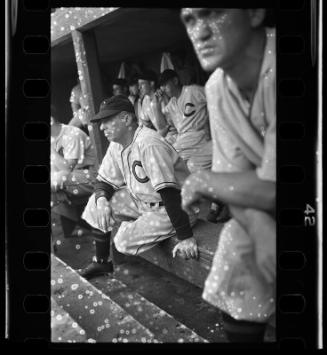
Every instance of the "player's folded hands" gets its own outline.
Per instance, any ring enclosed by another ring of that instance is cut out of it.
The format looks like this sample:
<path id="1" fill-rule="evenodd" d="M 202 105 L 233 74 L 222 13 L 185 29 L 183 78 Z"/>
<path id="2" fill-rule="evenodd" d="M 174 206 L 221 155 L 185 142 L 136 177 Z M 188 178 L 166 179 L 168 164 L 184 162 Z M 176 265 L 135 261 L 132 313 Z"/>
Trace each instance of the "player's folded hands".
<path id="1" fill-rule="evenodd" d="M 198 258 L 198 248 L 196 240 L 194 237 L 192 237 L 181 241 L 177 244 L 175 246 L 172 252 L 173 257 L 177 256 L 175 255 L 179 255 L 182 257 L 187 260 L 191 258 L 196 259 Z"/>

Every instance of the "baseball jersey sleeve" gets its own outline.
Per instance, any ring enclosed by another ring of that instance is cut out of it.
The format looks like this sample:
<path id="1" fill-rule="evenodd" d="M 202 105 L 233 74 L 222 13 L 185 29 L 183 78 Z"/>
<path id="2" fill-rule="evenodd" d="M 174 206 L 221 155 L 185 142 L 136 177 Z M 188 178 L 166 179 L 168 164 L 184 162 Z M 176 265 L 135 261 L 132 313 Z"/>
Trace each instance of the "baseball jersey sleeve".
<path id="1" fill-rule="evenodd" d="M 118 189 L 125 184 L 124 178 L 121 170 L 118 163 L 118 159 L 120 159 L 119 149 L 115 143 L 111 142 L 103 159 L 100 167 L 98 173 L 97 180 L 105 182 L 112 186 L 116 189 Z"/>
<path id="2" fill-rule="evenodd" d="M 90 142 L 88 142 L 89 138 L 84 132 L 76 128 L 77 129 L 73 130 L 67 134 L 64 140 L 63 149 L 63 155 L 65 159 L 70 160 L 77 159 L 80 165 L 83 161 L 85 157 L 85 151 L 88 146 L 89 146 Z"/>
<path id="3" fill-rule="evenodd" d="M 204 107 L 207 103 L 205 92 L 204 88 L 196 85 L 194 86 L 192 86 L 192 95 L 194 99 L 195 102 L 199 105 L 204 105 Z"/>
<path id="4" fill-rule="evenodd" d="M 142 153 L 142 163 L 145 171 L 150 180 L 153 187 L 156 192 L 163 188 L 168 187 L 180 188 L 175 176 L 173 159 L 172 154 L 178 154 L 166 145 L 158 145 L 151 145 L 145 148 Z"/>

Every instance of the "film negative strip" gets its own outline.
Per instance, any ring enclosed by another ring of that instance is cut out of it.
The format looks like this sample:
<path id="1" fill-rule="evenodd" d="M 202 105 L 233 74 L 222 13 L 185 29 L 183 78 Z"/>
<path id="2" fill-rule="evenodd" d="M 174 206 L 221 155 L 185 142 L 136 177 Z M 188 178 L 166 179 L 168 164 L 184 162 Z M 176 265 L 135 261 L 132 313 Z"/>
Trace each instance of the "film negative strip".
<path id="1" fill-rule="evenodd" d="M 51 348 L 58 348 L 65 338 L 61 335 L 54 340 L 54 329 L 50 327 L 55 314 L 70 331 L 78 331 L 77 335 L 66 342 L 77 342 L 79 346 L 96 341 L 80 327 L 79 321 L 54 303 L 54 292 L 61 293 L 60 288 L 71 287 L 77 283 L 66 285 L 62 273 L 74 271 L 59 258 L 55 259 L 55 252 L 51 237 L 53 229 L 50 204 L 50 104 L 54 102 L 60 106 L 61 98 L 66 95 L 68 100 L 60 109 L 67 115 L 70 109 L 68 101 L 74 78 L 73 72 L 88 73 L 88 78 L 82 81 L 82 92 L 95 97 L 99 91 L 95 80 L 102 76 L 95 64 L 97 59 L 94 53 L 101 50 L 94 44 L 101 39 L 97 29 L 104 25 L 138 19 L 114 11 L 121 8 L 109 8 L 107 2 L 64 1 L 6 0 L 6 72 L 5 171 L 6 177 L 5 272 L 5 337 L 10 342 L 38 343 Z M 276 309 L 274 338 L 261 344 L 251 344 L 251 347 L 303 349 L 322 349 L 324 345 L 323 320 L 323 300 L 326 295 L 323 279 L 323 243 L 322 192 L 322 67 L 323 59 L 322 36 L 322 1 L 270 1 L 265 8 L 272 8 L 275 16 L 277 58 L 277 193 L 276 198 L 277 250 Z M 152 335 L 136 320 L 124 334 L 126 342 L 146 347 L 145 343 Z M 244 348 L 246 345 L 214 340 L 201 344 L 190 343 L 181 336 L 183 346 L 196 349 L 204 346 L 208 348 Z M 106 147 L 96 129 L 89 135 L 98 152 L 104 152 Z M 96 8 L 89 17 L 82 15 L 75 20 L 69 17 L 73 9 Z M 129 344 L 114 344 L 119 339 L 118 335 L 93 347 L 124 346 Z M 54 12 L 61 10 L 61 23 L 54 23 Z M 161 341 L 160 347 L 173 347 L 172 341 Z M 92 98 L 93 112 L 97 112 L 98 101 Z M 87 293 L 98 291 L 89 283 Z M 111 298 L 98 290 L 103 296 L 97 303 Z M 193 330 L 183 326 L 190 338 Z M 57 276 L 56 282 L 52 280 L 51 272 Z M 259 7 L 250 2 L 247 7 Z M 129 330 L 133 337 L 128 341 Z M 78 276 L 72 273 L 71 280 Z M 154 42 L 152 46 L 162 48 Z M 141 6 L 151 8 L 151 4 Z"/>

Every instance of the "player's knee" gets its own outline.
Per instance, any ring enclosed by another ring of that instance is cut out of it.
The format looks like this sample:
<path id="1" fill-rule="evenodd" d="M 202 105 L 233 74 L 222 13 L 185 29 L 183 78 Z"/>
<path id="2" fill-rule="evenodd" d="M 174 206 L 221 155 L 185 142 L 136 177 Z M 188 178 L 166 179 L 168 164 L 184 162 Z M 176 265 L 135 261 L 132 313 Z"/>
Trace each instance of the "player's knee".
<path id="1" fill-rule="evenodd" d="M 119 252 L 126 255 L 133 255 L 133 248 L 128 243 L 126 239 L 119 238 L 115 238 L 114 241 L 115 246 L 118 252 Z"/>

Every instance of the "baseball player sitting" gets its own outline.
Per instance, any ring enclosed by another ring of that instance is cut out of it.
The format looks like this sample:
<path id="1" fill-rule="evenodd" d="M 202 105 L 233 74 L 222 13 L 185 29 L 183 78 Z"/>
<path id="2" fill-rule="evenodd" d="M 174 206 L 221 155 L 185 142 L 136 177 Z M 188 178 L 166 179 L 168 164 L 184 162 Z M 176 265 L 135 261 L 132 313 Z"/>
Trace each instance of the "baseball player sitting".
<path id="1" fill-rule="evenodd" d="M 233 218 L 226 223 L 220 234 L 219 242 L 210 273 L 205 284 L 203 298 L 223 311 L 224 328 L 230 341 L 235 342 L 263 342 L 267 321 L 275 310 L 276 236 L 275 208 L 276 180 L 276 68 L 275 29 L 264 27 L 265 9 L 184 8 L 180 14 L 203 69 L 212 73 L 206 85 L 206 91 L 213 144 L 213 156 L 212 171 L 204 170 L 192 174 L 185 183 L 182 191 L 183 205 L 186 210 L 200 198 L 218 199 L 229 205 Z"/>
<path id="2" fill-rule="evenodd" d="M 140 124 L 156 130 L 161 135 L 167 138 L 167 136 L 171 137 L 176 136 L 177 132 L 174 126 L 169 124 L 165 116 L 162 112 L 162 100 L 158 94 L 157 87 L 157 78 L 155 73 L 149 70 L 145 71 L 139 75 L 138 80 L 140 92 L 141 97 L 143 98 L 140 104 L 141 106 L 138 111 Z M 174 140 L 169 142 L 172 143 Z"/>
<path id="3" fill-rule="evenodd" d="M 55 108 L 51 105 L 51 208 L 51 213 L 56 213 L 60 215 L 63 232 L 65 237 L 69 237 L 78 222 L 80 222 L 80 215 L 88 200 L 93 191 L 93 184 L 95 183 L 96 171 L 94 166 L 95 158 L 94 150 L 91 144 L 90 138 L 79 128 L 63 124 L 58 121 Z"/>
<path id="4" fill-rule="evenodd" d="M 98 114 L 91 120 L 95 122 L 101 121 L 100 128 L 110 143 L 109 147 L 99 169 L 94 193 L 90 198 L 82 216 L 95 230 L 96 255 L 93 262 L 80 272 L 83 277 L 90 278 L 105 273 L 113 271 L 113 262 L 109 260 L 111 231 L 114 225 L 121 222 L 113 241 L 115 246 L 119 252 L 131 255 L 137 255 L 151 248 L 159 242 L 176 234 L 180 241 L 173 250 L 173 257 L 178 253 L 185 258 L 196 258 L 198 254 L 197 244 L 192 232 L 191 226 L 196 220 L 196 213 L 187 214 L 181 208 L 180 188 L 188 173 L 185 164 L 176 151 L 155 131 L 143 126 L 138 126 L 133 105 L 125 96 L 114 96 L 103 101 Z"/>
<path id="5" fill-rule="evenodd" d="M 118 78 L 114 80 L 112 84 L 112 92 L 114 96 L 121 95 L 123 95 L 128 96 L 129 92 L 128 88 L 128 84 L 126 80 L 121 78 Z"/>
<path id="6" fill-rule="evenodd" d="M 163 113 L 167 115 L 178 132 L 176 140 L 173 144 L 174 147 L 186 163 L 191 173 L 203 169 L 211 169 L 212 157 L 212 142 L 210 137 L 209 118 L 207 108 L 207 102 L 203 87 L 196 85 L 181 85 L 178 75 L 174 70 L 168 69 L 161 74 L 159 81 L 160 87 L 162 91 L 169 99 L 168 103 L 163 106 Z M 207 219 L 213 222 L 223 222 L 229 219 L 229 213 L 227 207 L 220 203 L 213 203 Z"/>

